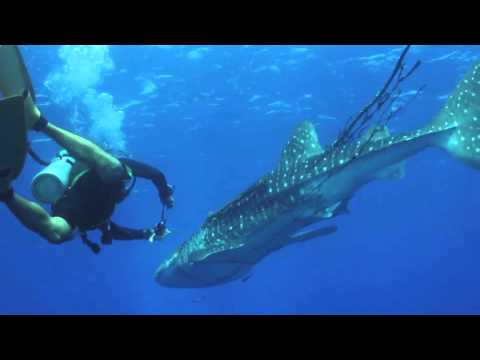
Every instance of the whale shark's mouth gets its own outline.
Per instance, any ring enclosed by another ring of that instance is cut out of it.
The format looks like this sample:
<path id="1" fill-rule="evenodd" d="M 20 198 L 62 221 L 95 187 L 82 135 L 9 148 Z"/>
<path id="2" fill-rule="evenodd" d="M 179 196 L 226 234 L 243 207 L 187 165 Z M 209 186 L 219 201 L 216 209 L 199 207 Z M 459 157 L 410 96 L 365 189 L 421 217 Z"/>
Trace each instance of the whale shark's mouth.
<path id="1" fill-rule="evenodd" d="M 253 264 L 233 261 L 209 262 L 207 261 L 194 264 L 187 267 L 181 266 L 167 267 L 163 269 L 159 269 L 156 274 L 156 282 L 163 286 L 174 288 L 196 288 L 220 285 L 239 278 L 246 274 L 251 268 Z"/>

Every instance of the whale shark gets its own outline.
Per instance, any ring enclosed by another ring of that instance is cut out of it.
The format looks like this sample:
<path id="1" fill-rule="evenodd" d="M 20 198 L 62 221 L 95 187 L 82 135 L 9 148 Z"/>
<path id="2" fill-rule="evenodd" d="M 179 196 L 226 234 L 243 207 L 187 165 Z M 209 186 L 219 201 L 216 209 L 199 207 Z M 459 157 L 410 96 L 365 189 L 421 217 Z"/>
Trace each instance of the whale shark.
<path id="1" fill-rule="evenodd" d="M 253 267 L 268 255 L 290 245 L 334 234 L 337 230 L 337 226 L 326 226 L 305 232 L 306 227 L 348 213 L 348 203 L 360 188 L 378 179 L 399 179 L 405 175 L 404 161 L 431 147 L 442 149 L 474 169 L 480 169 L 480 61 L 463 78 L 448 98 L 445 105 L 434 119 L 422 127 L 407 133 L 391 134 L 387 125 L 373 124 L 360 136 L 351 141 L 335 142 L 323 149 L 314 126 L 309 120 L 299 123 L 283 150 L 277 166 L 218 211 L 210 214 L 197 232 L 179 246 L 173 254 L 159 266 L 155 273 L 155 281 L 162 286 L 176 288 L 200 288 L 220 285 L 249 277 Z"/>

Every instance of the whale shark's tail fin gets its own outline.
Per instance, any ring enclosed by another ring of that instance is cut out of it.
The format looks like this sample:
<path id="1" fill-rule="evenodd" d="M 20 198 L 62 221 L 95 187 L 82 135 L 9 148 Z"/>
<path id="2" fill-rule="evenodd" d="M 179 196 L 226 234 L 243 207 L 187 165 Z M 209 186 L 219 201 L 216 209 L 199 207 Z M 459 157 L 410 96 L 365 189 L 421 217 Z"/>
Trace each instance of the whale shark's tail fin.
<path id="1" fill-rule="evenodd" d="M 439 146 L 447 151 L 453 156 L 462 160 L 470 166 L 480 170 L 480 61 L 473 68 L 462 80 L 454 91 L 449 97 L 446 105 L 440 113 L 428 127 L 427 129 L 435 132 L 445 132 L 446 136 L 438 138 L 438 142 L 435 145 Z"/>

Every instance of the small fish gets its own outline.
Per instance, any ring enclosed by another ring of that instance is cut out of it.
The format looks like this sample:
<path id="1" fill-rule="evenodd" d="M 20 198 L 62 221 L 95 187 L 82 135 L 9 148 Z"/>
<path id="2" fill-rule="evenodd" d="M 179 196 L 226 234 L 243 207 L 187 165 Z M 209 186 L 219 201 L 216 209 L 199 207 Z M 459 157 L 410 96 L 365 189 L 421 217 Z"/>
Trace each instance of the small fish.
<path id="1" fill-rule="evenodd" d="M 269 70 L 273 72 L 280 72 L 280 68 L 276 65 L 272 65 L 268 67 Z"/>
<path id="2" fill-rule="evenodd" d="M 187 130 L 190 132 L 196 131 L 200 129 L 201 129 L 201 125 L 200 124 L 196 124 Z"/>
<path id="3" fill-rule="evenodd" d="M 319 114 L 321 115 L 317 115 L 317 119 L 332 120 L 336 120 L 336 117 L 327 115 Z"/>
<path id="4" fill-rule="evenodd" d="M 299 54 L 304 53 L 310 52 L 308 48 L 303 48 L 305 47 L 297 48 L 298 47 L 290 49 L 291 53 Z"/>
<path id="5" fill-rule="evenodd" d="M 136 100 L 132 100 L 128 102 L 127 103 L 120 106 L 119 107 L 120 110 L 125 110 L 130 108 L 131 107 L 139 105 L 143 103 L 142 101 Z"/>
<path id="6" fill-rule="evenodd" d="M 170 74 L 162 74 L 154 76 L 154 78 L 159 79 L 169 79 L 174 77 L 174 75 Z"/>
<path id="7" fill-rule="evenodd" d="M 258 95 L 254 95 L 247 101 L 250 103 L 254 102 L 262 98 L 264 96 Z"/>
<path id="8" fill-rule="evenodd" d="M 253 275 L 253 273 L 250 274 L 241 279 L 241 282 L 246 283 Z"/>
<path id="9" fill-rule="evenodd" d="M 290 108 L 291 106 L 291 105 L 283 101 L 274 101 L 276 102 L 269 103 L 268 106 L 273 107 Z"/>
<path id="10" fill-rule="evenodd" d="M 40 139 L 35 139 L 30 141 L 30 143 L 41 143 L 50 142 L 53 140 L 49 138 L 38 138 Z"/>
<path id="11" fill-rule="evenodd" d="M 194 303 L 200 303 L 204 301 L 205 300 L 205 296 L 199 296 L 192 299 L 193 304 Z"/>
<path id="12" fill-rule="evenodd" d="M 158 88 L 152 81 L 148 80 L 146 80 L 145 82 L 144 80 L 143 88 L 140 94 L 141 95 L 149 95 L 155 92 Z"/>

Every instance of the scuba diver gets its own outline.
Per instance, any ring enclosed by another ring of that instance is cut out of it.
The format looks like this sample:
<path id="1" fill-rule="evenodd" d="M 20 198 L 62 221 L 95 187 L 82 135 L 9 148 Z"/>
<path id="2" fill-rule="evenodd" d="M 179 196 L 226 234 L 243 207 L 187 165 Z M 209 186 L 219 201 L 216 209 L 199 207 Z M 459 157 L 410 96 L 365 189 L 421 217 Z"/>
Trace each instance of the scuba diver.
<path id="1" fill-rule="evenodd" d="M 111 244 L 113 240 L 126 240 L 147 239 L 152 242 L 163 238 L 171 232 L 166 228 L 165 210 L 174 207 L 173 189 L 162 172 L 153 167 L 135 160 L 113 156 L 96 144 L 71 132 L 54 125 L 45 118 L 35 104 L 35 95 L 31 81 L 19 50 L 16 46 L 0 45 L 0 91 L 6 97 L 0 101 L 0 120 L 3 128 L 0 138 L 0 200 L 23 225 L 53 244 L 60 244 L 73 239 L 78 232 L 83 242 L 95 253 L 100 253 L 100 246 L 87 238 L 87 231 L 101 230 L 101 244 Z M 158 191 L 159 198 L 163 206 L 160 222 L 155 227 L 144 229 L 132 229 L 114 223 L 111 218 L 116 206 L 126 198 L 134 186 L 137 177 L 151 180 Z M 32 192 L 37 201 L 52 205 L 50 214 L 39 203 L 28 200 L 14 191 L 11 182 L 19 176 L 28 153 L 38 160 L 26 141 L 26 133 L 30 130 L 43 133 L 63 148 L 55 159 L 33 178 L 32 185 Z"/>

